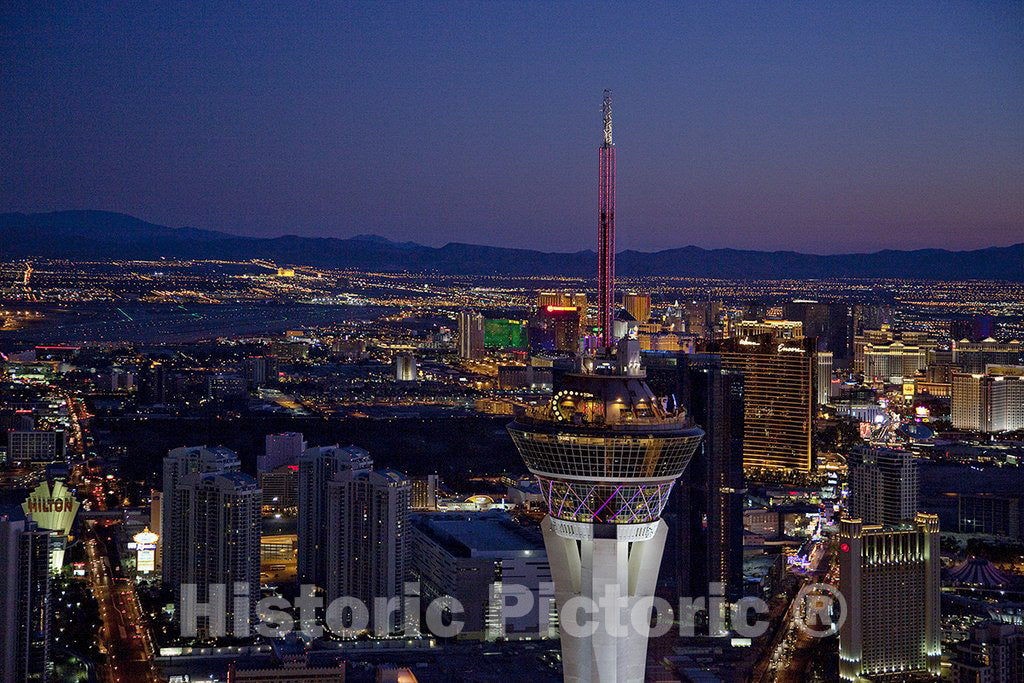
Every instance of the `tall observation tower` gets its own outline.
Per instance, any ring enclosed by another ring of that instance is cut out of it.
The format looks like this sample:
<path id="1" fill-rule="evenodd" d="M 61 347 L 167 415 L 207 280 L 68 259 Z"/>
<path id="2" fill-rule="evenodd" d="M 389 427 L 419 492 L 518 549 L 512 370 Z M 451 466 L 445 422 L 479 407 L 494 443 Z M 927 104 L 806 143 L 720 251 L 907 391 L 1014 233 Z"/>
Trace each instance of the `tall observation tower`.
<path id="1" fill-rule="evenodd" d="M 523 412 L 507 427 L 524 461 L 540 485 L 548 510 L 542 529 L 555 588 L 559 616 L 564 680 L 568 683 L 621 683 L 644 680 L 650 608 L 638 604 L 653 597 L 668 528 L 660 516 L 675 482 L 685 468 L 704 434 L 679 410 L 670 410 L 650 391 L 640 366 L 638 340 L 620 339 L 614 365 L 588 357 L 580 360 L 576 371 L 562 377 L 549 404 Z M 579 604 L 599 606 L 596 613 Z"/>
<path id="2" fill-rule="evenodd" d="M 598 296 L 602 347 L 609 349 L 613 343 L 614 283 L 615 271 L 615 149 L 612 137 L 611 91 L 606 89 L 604 93 L 603 106 L 603 142 L 599 151 L 599 236 Z"/>

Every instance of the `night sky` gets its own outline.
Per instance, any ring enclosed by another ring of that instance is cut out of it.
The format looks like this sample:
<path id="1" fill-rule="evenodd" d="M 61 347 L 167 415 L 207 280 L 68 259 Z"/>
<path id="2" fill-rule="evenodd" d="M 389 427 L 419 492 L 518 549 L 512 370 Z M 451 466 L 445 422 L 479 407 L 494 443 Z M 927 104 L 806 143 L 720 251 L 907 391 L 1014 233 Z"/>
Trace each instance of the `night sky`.
<path id="1" fill-rule="evenodd" d="M 80 207 L 121 211 L 158 223 L 266 236 L 288 233 L 345 237 L 365 232 L 434 245 L 454 241 L 562 250 L 596 248 L 597 170 L 602 88 L 613 88 L 618 174 L 618 246 L 648 250 L 688 245 L 829 252 L 925 247 L 972 248 L 1024 241 L 1024 3 L 682 3 L 325 3 L 305 5 L 290 1 L 267 3 L 0 3 L 0 211 L 45 211 Z"/>

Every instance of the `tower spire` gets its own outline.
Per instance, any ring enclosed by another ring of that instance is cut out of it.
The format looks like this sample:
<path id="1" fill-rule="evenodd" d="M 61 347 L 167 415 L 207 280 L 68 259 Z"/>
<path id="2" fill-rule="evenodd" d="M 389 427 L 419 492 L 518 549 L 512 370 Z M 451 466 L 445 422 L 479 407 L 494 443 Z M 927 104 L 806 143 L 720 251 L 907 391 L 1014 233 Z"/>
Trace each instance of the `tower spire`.
<path id="1" fill-rule="evenodd" d="M 599 151 L 599 256 L 598 291 L 601 337 L 601 345 L 608 350 L 614 344 L 613 331 L 615 245 L 615 149 L 612 138 L 611 91 L 606 89 L 604 93 L 603 106 L 603 142 Z"/>

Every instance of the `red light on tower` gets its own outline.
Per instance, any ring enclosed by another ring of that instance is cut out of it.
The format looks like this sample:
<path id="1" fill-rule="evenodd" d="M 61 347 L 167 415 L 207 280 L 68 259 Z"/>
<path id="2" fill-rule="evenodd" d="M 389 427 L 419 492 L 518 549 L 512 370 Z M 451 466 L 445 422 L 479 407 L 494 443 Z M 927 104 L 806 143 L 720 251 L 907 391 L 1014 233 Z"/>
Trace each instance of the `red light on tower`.
<path id="1" fill-rule="evenodd" d="M 846 543 L 842 543 L 840 546 L 841 551 L 844 553 L 848 553 L 850 550 L 850 545 Z"/>

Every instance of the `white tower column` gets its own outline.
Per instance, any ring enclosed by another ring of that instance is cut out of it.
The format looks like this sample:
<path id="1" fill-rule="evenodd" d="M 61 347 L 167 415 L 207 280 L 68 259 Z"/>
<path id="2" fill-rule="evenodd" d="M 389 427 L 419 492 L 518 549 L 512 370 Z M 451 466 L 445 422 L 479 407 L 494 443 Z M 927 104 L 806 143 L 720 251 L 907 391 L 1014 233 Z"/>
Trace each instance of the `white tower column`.
<path id="1" fill-rule="evenodd" d="M 632 622 L 632 613 L 639 601 L 653 597 L 667 533 L 667 525 L 661 520 L 652 523 L 629 525 L 601 525 L 616 535 L 610 538 L 594 538 L 595 524 L 567 524 L 545 517 L 542 528 L 555 588 L 555 597 L 559 612 L 563 670 L 565 683 L 620 683 L 644 681 L 648 634 L 645 618 L 643 628 L 637 629 Z"/>

